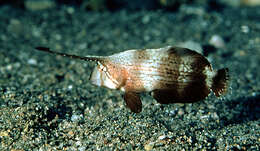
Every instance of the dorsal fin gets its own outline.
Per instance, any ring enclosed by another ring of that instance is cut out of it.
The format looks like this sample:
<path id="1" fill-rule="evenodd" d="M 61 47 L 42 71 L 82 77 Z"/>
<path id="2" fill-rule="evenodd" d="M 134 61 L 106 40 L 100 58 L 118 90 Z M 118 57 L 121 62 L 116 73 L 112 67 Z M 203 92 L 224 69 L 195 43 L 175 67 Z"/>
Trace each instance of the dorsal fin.
<path id="1" fill-rule="evenodd" d="M 87 61 L 101 62 L 103 61 L 105 57 L 103 56 L 79 56 L 71 54 L 62 53 L 50 50 L 50 48 L 44 47 L 35 47 L 35 49 L 41 51 L 51 53 L 57 55 L 64 56 L 62 57 L 67 57 L 69 58 L 82 60 Z"/>

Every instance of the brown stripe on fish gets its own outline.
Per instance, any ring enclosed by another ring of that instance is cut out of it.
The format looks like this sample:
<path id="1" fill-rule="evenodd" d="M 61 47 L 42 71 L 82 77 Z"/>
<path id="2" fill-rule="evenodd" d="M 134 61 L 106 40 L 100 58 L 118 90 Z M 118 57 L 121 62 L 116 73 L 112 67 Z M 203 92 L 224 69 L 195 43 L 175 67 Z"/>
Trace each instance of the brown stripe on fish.
<path id="1" fill-rule="evenodd" d="M 158 72 L 162 73 L 162 80 L 161 78 L 158 84 L 159 89 L 160 88 L 166 88 L 168 87 L 167 84 L 177 84 L 178 82 L 178 80 L 177 80 L 180 75 L 179 68 L 180 64 L 179 64 L 181 61 L 181 57 L 176 53 L 174 49 L 168 49 L 166 53 L 165 57 L 160 58 L 159 63 L 160 61 L 160 64 L 158 68 Z"/>
<path id="2" fill-rule="evenodd" d="M 209 62 L 201 55 L 195 52 L 185 48 L 171 47 L 169 50 L 169 59 L 175 59 L 174 65 L 169 63 L 169 68 L 177 70 L 173 75 L 171 72 L 168 73 L 172 75 L 172 80 L 167 82 L 161 81 L 158 84 L 158 89 L 153 92 L 153 96 L 158 102 L 166 104 L 176 102 L 193 102 L 204 99 L 211 92 L 205 81 L 207 76 L 201 71 L 204 71 L 205 67 L 209 67 L 211 69 Z M 160 69 L 162 70 L 166 68 L 162 66 Z"/>
<path id="3" fill-rule="evenodd" d="M 166 56 L 160 59 L 161 64 L 160 65 L 158 68 L 159 72 L 165 73 L 163 74 L 166 76 L 164 76 L 156 83 L 155 90 L 153 90 L 152 94 L 153 98 L 157 100 L 159 103 L 164 104 L 172 103 L 180 98 L 179 85 L 178 78 L 180 75 L 179 68 L 181 60 L 181 58 L 176 52 L 174 48 L 168 48 Z"/>
<path id="4" fill-rule="evenodd" d="M 187 76 L 187 75 L 183 78 L 187 81 L 181 92 L 182 100 L 185 100 L 185 102 L 193 102 L 201 100 L 205 98 L 209 95 L 210 91 L 210 86 L 206 84 L 208 83 L 206 81 L 207 75 L 202 71 L 204 71 L 206 67 L 209 71 L 211 68 L 210 64 L 206 58 L 197 52 L 186 49 L 185 48 L 186 51 L 181 52 L 183 56 L 181 57 L 182 59 L 183 64 L 186 65 L 187 68 L 179 72 L 183 73 L 187 72 L 192 74 Z"/>

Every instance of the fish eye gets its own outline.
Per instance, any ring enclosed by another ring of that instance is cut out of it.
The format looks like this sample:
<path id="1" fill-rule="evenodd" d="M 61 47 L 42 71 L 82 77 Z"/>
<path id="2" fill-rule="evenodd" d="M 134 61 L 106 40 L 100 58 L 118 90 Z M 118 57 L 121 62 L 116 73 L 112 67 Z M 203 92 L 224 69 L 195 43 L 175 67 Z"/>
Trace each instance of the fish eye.
<path id="1" fill-rule="evenodd" d="M 101 71 L 107 72 L 107 66 L 106 68 L 103 64 L 99 63 L 98 62 L 98 66 Z"/>

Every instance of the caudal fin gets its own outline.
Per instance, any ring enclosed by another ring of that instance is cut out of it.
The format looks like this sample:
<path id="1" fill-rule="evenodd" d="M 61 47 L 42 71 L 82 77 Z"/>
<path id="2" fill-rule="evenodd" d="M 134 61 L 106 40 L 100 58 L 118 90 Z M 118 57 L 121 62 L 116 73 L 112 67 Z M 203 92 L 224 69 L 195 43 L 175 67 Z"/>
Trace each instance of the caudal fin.
<path id="1" fill-rule="evenodd" d="M 228 68 L 225 68 L 218 70 L 216 74 L 213 78 L 212 89 L 215 95 L 218 97 L 226 92 L 228 88 L 228 81 L 229 79 Z"/>

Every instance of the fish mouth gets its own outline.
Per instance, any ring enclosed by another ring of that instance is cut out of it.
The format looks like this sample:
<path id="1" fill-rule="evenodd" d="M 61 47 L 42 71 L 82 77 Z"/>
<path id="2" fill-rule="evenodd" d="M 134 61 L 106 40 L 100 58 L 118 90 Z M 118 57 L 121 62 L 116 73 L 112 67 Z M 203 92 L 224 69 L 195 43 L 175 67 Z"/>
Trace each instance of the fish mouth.
<path id="1" fill-rule="evenodd" d="M 98 71 L 98 67 L 95 67 L 93 71 L 90 76 L 89 81 L 90 79 L 91 84 L 98 86 L 101 86 L 102 82 L 101 81 L 101 74 L 99 70 Z"/>

